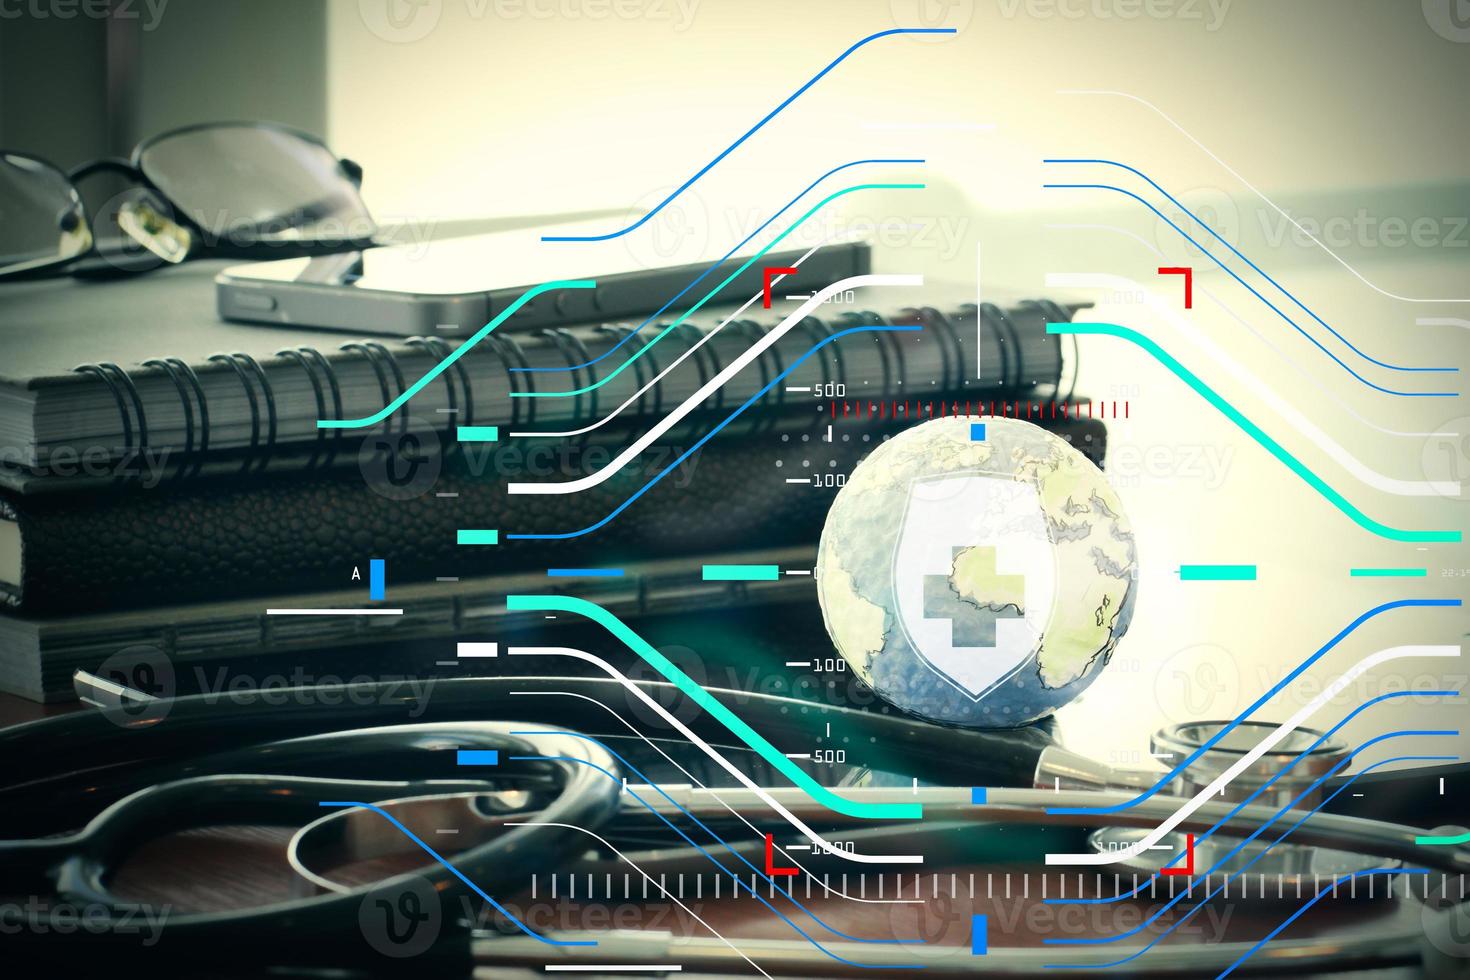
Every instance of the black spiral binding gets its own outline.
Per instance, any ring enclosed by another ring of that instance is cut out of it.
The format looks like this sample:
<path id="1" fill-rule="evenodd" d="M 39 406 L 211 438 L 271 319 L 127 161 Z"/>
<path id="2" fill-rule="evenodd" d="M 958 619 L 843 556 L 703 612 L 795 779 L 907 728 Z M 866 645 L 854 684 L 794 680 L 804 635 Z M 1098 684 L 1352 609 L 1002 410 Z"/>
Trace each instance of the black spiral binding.
<path id="1" fill-rule="evenodd" d="M 448 455 L 463 448 L 456 435 L 457 425 L 474 425 L 471 383 L 460 358 L 451 365 L 452 370 L 443 371 L 446 391 L 447 423 L 442 439 L 443 452 Z M 404 341 L 407 346 L 420 347 L 439 363 L 451 356 L 452 351 L 442 339 L 434 337 L 412 337 Z M 453 379 L 457 374 L 464 393 L 465 407 L 462 418 L 460 414 L 458 392 Z"/>
<path id="2" fill-rule="evenodd" d="M 651 340 L 643 340 L 639 349 L 646 352 L 639 356 L 647 358 L 650 364 L 649 374 L 651 378 L 658 378 L 662 371 L 655 347 L 650 347 Z M 653 403 L 652 414 L 657 415 L 662 412 L 663 400 L 662 396 L 663 390 L 661 385 L 655 384 L 650 387 L 653 395 Z M 636 333 L 636 329 L 630 331 Z"/>
<path id="3" fill-rule="evenodd" d="M 997 347 L 1002 351 L 1002 392 L 1007 393 L 1018 389 L 1022 369 L 1019 334 L 1010 318 L 1002 308 L 992 303 L 981 304 L 980 310 L 992 317 L 997 326 Z"/>
<path id="4" fill-rule="evenodd" d="M 820 318 L 808 315 L 801 320 L 795 327 L 815 338 L 815 342 L 809 350 L 814 350 L 817 344 L 821 343 L 831 336 L 833 332 Z M 827 358 L 818 356 L 816 359 L 821 368 L 823 389 L 834 383 Z"/>
<path id="5" fill-rule="evenodd" d="M 175 469 L 175 479 L 181 481 L 187 478 L 197 477 L 203 466 L 208 445 L 209 425 L 207 401 L 197 375 L 188 364 L 177 358 L 156 358 L 143 361 L 141 366 L 158 368 L 167 374 L 178 392 L 182 407 L 185 425 L 185 444 L 183 452 L 183 462 Z M 200 416 L 199 428 L 201 443 L 196 452 L 194 399 L 197 399 Z"/>
<path id="6" fill-rule="evenodd" d="M 596 385 L 596 369 L 588 363 L 590 359 L 586 346 L 563 328 L 550 328 L 538 331 L 534 335 L 548 340 L 566 360 L 572 383 L 577 392 L 573 397 L 572 420 L 576 422 L 596 415 L 598 399 L 598 389 L 594 386 L 589 393 L 589 414 L 584 417 L 581 410 L 583 398 L 582 389 Z M 587 379 L 584 384 L 583 373 L 585 368 Z"/>
<path id="7" fill-rule="evenodd" d="M 1047 319 L 1053 322 L 1067 323 L 1071 321 L 1072 317 L 1067 311 L 1054 301 L 1048 299 L 1037 301 L 1037 305 L 1047 313 Z M 1069 404 L 1075 392 L 1077 373 L 1075 369 L 1079 351 L 1077 345 L 1076 334 L 1072 335 L 1074 350 L 1074 373 L 1066 400 Z M 1052 382 L 1055 387 L 1060 391 L 1060 383 L 1064 367 L 1062 358 L 1058 355 L 1056 375 Z"/>
<path id="8" fill-rule="evenodd" d="M 534 391 L 534 373 L 513 370 L 513 366 L 528 367 L 527 361 L 519 346 L 508 336 L 491 335 L 485 338 L 484 342 L 501 363 L 507 374 L 508 400 L 511 409 L 510 428 L 518 428 L 520 424 L 520 405 L 523 400 L 531 402 L 531 417 L 534 418 L 534 399 L 521 399 L 513 396 L 520 391 Z M 521 386 L 520 378 L 525 378 L 525 387 Z"/>
<path id="9" fill-rule="evenodd" d="M 137 450 L 141 454 L 147 447 L 147 428 L 146 415 L 136 387 L 127 372 L 111 361 L 78 365 L 74 372 L 96 375 L 104 382 L 113 396 L 120 413 L 123 425 L 124 443 L 122 460 L 127 460 L 134 453 L 133 436 L 133 422 L 127 406 L 130 400 L 137 417 L 137 427 L 139 436 Z M 115 478 L 120 481 L 125 478 L 120 471 Z M 125 388 L 128 398 L 123 397 Z"/>
<path id="10" fill-rule="evenodd" d="M 312 387 L 316 406 L 316 416 L 319 420 L 328 418 L 323 389 L 321 383 L 312 367 L 299 350 L 284 349 L 276 352 L 276 356 L 295 362 L 306 374 Z M 311 455 L 303 468 L 308 472 L 314 471 L 323 450 L 326 446 L 327 430 L 323 428 L 318 428 Z"/>
<path id="11" fill-rule="evenodd" d="M 703 336 L 703 332 L 686 323 L 671 331 L 670 336 L 681 340 L 685 343 L 687 351 L 692 351 L 692 357 L 699 374 L 699 383 L 696 387 L 696 391 L 708 382 L 710 376 L 707 371 L 705 362 L 695 345 L 699 339 Z"/>
<path id="12" fill-rule="evenodd" d="M 381 349 L 381 345 L 365 342 L 353 342 L 339 346 L 340 350 L 362 354 L 375 374 L 380 386 L 380 392 L 385 406 L 391 404 L 395 398 L 388 380 L 388 372 L 381 363 L 376 349 Z M 383 421 L 383 435 L 391 438 L 394 433 L 395 413 L 390 413 Z M 406 416 L 402 425 L 406 432 Z"/>
<path id="13" fill-rule="evenodd" d="M 240 475 L 247 475 L 253 470 L 264 471 L 273 452 L 277 431 L 277 413 L 273 390 L 264 371 L 255 359 L 240 352 L 212 354 L 207 360 L 212 363 L 225 363 L 233 370 L 240 381 L 248 399 L 251 419 L 251 433 L 248 453 L 243 460 Z M 268 422 L 267 442 L 264 451 L 260 452 L 260 404 L 250 377 L 251 373 L 255 375 L 266 403 Z"/>
<path id="14" fill-rule="evenodd" d="M 940 310 L 930 305 L 919 309 L 920 314 L 926 317 L 941 345 L 946 344 L 953 353 L 954 375 L 953 380 L 949 376 L 949 356 L 943 358 L 945 365 L 941 385 L 949 390 L 959 390 L 965 380 L 965 351 L 964 346 L 958 335 L 958 325 Z"/>
<path id="15" fill-rule="evenodd" d="M 335 369 L 328 358 L 315 348 L 302 346 L 296 349 L 302 356 L 305 362 L 314 365 L 326 378 L 332 395 L 333 405 L 331 418 L 338 419 L 343 418 L 344 406 L 340 382 Z M 331 467 L 334 463 L 342 445 L 344 429 L 334 427 L 327 455 L 322 464 L 324 468 Z"/>
<path id="16" fill-rule="evenodd" d="M 635 376 L 635 382 L 638 392 L 635 413 L 643 415 L 645 392 L 645 371 L 641 357 L 631 359 Z M 610 349 L 632 335 L 633 329 L 625 325 L 602 324 L 594 328 L 594 332 L 606 334 L 614 339 Z M 655 364 L 653 377 L 657 376 L 657 368 Z"/>
<path id="17" fill-rule="evenodd" d="M 714 342 L 705 342 L 705 338 L 709 336 L 708 332 L 687 324 L 700 335 L 699 350 L 694 354 L 698 358 L 700 350 L 705 352 L 709 358 L 711 369 L 710 378 L 717 378 L 725 367 L 719 355 Z M 713 404 L 707 407 L 716 412 L 723 410 L 725 399 L 725 385 L 718 385 L 713 394 Z"/>
<path id="18" fill-rule="evenodd" d="M 360 348 L 371 355 L 382 359 L 387 364 L 397 388 L 397 393 L 393 397 L 394 401 L 406 395 L 407 387 L 404 374 L 395 354 L 382 344 L 377 342 L 365 341 L 360 344 Z M 409 433 L 409 411 L 403 410 L 398 413 L 400 418 L 400 435 Z"/>
<path id="19" fill-rule="evenodd" d="M 747 339 L 752 348 L 768 334 L 765 328 L 755 320 L 739 320 L 730 322 L 727 326 Z M 775 426 L 777 416 L 776 412 L 752 412 L 749 417 L 746 434 L 751 435 L 769 431 Z M 773 344 L 768 350 L 763 352 L 756 360 L 760 370 L 760 390 L 764 389 L 771 381 L 771 366 L 767 361 L 766 355 L 772 352 L 777 345 Z M 777 403 L 779 409 L 784 391 L 784 386 L 778 386 Z M 777 360 L 776 375 L 780 373 L 779 361 Z"/>

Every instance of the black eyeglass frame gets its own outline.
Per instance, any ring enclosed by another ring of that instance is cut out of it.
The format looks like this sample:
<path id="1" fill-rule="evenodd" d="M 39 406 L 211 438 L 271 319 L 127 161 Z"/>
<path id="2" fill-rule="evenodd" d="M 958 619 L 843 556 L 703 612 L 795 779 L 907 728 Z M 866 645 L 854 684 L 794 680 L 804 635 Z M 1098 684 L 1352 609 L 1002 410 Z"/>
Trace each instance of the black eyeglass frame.
<path id="1" fill-rule="evenodd" d="M 0 269 L 0 279 L 29 277 L 55 273 L 65 267 L 99 254 L 95 224 L 78 188 L 79 182 L 102 173 L 120 174 L 170 207 L 170 219 L 188 231 L 191 237 L 190 251 L 179 262 L 201 257 L 244 258 L 287 258 L 341 253 L 374 245 L 375 226 L 361 237 L 307 241 L 259 241 L 243 243 L 222 240 L 199 225 L 152 180 L 143 167 L 143 157 L 149 148 L 163 141 L 191 132 L 212 129 L 258 129 L 288 135 L 320 148 L 335 159 L 341 175 L 356 191 L 361 189 L 363 168 L 350 158 L 336 156 L 321 138 L 305 131 L 274 122 L 249 120 L 195 123 L 164 131 L 138 143 L 129 158 L 105 157 L 87 161 L 67 171 L 40 155 L 0 147 L 0 157 L 20 158 L 47 168 L 68 182 L 72 207 L 87 223 L 92 241 L 84 251 L 37 265 L 11 270 Z"/>

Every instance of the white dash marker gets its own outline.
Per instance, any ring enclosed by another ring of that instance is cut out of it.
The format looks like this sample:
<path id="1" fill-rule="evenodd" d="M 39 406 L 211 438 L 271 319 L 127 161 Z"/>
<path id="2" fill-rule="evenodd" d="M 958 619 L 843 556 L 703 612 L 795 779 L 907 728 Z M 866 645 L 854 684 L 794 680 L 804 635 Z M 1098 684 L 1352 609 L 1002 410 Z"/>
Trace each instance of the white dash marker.
<path id="1" fill-rule="evenodd" d="M 456 646 L 456 653 L 459 658 L 489 658 L 498 656 L 498 642 L 458 642 Z"/>

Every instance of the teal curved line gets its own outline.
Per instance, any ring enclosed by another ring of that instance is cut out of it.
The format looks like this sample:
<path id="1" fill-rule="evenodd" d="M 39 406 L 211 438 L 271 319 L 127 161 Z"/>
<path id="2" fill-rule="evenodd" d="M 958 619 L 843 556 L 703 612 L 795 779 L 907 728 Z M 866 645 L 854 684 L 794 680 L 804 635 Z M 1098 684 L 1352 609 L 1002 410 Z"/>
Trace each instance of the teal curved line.
<path id="1" fill-rule="evenodd" d="M 1429 835 L 1415 837 L 1415 845 L 1457 845 L 1470 843 L 1470 831 L 1463 834 L 1452 836 L 1437 836 Z"/>
<path id="2" fill-rule="evenodd" d="M 560 392 L 536 391 L 511 392 L 511 398 L 573 397 L 593 391 L 615 378 L 665 336 L 678 327 L 766 253 L 788 236 L 820 209 L 836 198 L 861 190 L 874 189 L 923 189 L 925 184 L 901 184 L 880 183 L 855 185 L 835 192 L 822 200 L 743 264 L 677 319 L 666 327 L 604 377 L 585 387 Z"/>
<path id="3" fill-rule="evenodd" d="M 1238 410 L 1186 368 L 1153 340 L 1138 331 L 1116 324 L 1101 322 L 1049 323 L 1045 326 L 1048 334 L 1077 334 L 1106 335 L 1128 340 L 1144 349 L 1253 438 L 1331 503 L 1361 527 L 1381 537 L 1401 542 L 1461 542 L 1461 532 L 1457 530 L 1433 531 L 1417 531 L 1392 528 L 1368 517 Z"/>
<path id="4" fill-rule="evenodd" d="M 877 820 L 918 819 L 922 817 L 922 805 L 918 803 L 865 803 L 848 800 L 831 792 L 787 758 L 764 738 L 613 614 L 599 605 L 577 597 L 557 595 L 509 595 L 506 608 L 511 611 L 548 611 L 572 613 L 583 616 L 602 626 L 664 676 L 775 768 L 816 801 L 836 812 L 856 818 Z"/>
<path id="5" fill-rule="evenodd" d="M 596 280 L 554 280 L 534 286 L 519 296 L 499 314 L 380 411 L 368 417 L 341 420 L 319 419 L 315 426 L 324 429 L 346 429 L 371 427 L 381 422 L 403 405 L 524 305 L 542 293 L 556 289 L 595 289 Z"/>

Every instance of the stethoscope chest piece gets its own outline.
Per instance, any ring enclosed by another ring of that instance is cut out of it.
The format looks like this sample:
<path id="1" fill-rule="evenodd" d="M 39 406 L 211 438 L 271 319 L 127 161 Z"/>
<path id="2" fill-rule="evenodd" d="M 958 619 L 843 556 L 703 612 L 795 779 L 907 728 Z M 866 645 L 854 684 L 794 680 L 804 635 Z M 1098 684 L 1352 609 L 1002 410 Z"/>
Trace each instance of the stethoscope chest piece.
<path id="1" fill-rule="evenodd" d="M 1143 878 L 1166 872 L 1165 877 L 1181 877 L 1175 889 L 1207 874 L 1216 886 L 1235 876 L 1226 887 L 1249 888 L 1252 897 L 1296 899 L 1300 888 L 1312 895 L 1320 884 L 1371 869 L 1400 865 L 1376 856 L 1294 843 L 1285 834 L 1305 813 L 1323 802 L 1322 781 L 1344 763 L 1349 753 L 1345 744 L 1311 729 L 1297 728 L 1223 783 L 1212 796 L 1216 801 L 1290 809 L 1268 827 L 1226 820 L 1209 835 L 1169 833 L 1145 850 L 1119 859 L 1114 867 Z M 1198 751 L 1229 724 L 1222 721 L 1200 721 L 1163 727 L 1151 737 L 1151 754 L 1169 768 L 1199 752 L 1174 783 L 1174 792 L 1185 798 L 1194 798 L 1233 768 L 1277 726 L 1266 722 L 1242 721 L 1203 751 Z M 1088 836 L 1092 848 L 1099 852 L 1123 851 L 1150 835 L 1147 829 L 1103 826 Z M 1390 888 L 1372 889 L 1374 895 L 1388 895 Z M 1353 893 L 1366 898 L 1370 891 L 1359 887 Z"/>

